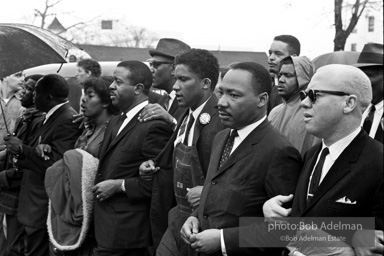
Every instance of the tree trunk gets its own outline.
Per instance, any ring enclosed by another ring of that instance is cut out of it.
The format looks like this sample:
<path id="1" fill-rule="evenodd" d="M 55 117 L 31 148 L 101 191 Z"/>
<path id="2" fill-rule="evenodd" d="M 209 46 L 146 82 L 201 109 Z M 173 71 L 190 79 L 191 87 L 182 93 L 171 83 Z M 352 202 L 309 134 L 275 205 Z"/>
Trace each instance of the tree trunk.
<path id="1" fill-rule="evenodd" d="M 344 50 L 347 39 L 355 27 L 367 4 L 370 0 L 364 0 L 363 3 L 360 3 L 360 0 L 356 0 L 353 6 L 350 22 L 345 30 L 343 28 L 343 21 L 342 17 L 343 5 L 343 0 L 334 0 L 335 26 L 334 50 L 335 51 L 339 51 Z"/>

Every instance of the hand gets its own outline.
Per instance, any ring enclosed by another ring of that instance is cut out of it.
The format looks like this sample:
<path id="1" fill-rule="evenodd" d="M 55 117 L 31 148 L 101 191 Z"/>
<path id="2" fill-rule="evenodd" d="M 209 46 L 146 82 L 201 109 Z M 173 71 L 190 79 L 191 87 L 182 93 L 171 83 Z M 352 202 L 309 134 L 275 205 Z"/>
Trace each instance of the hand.
<path id="1" fill-rule="evenodd" d="M 190 244 L 190 239 L 193 234 L 197 234 L 199 229 L 199 221 L 196 217 L 190 216 L 183 225 L 180 232 L 181 233 L 181 237 L 185 243 Z"/>
<path id="2" fill-rule="evenodd" d="M 217 229 L 209 229 L 201 232 L 197 234 L 193 234 L 190 239 L 191 243 L 191 247 L 197 251 L 195 252 L 202 252 L 206 254 L 211 254 L 216 252 L 220 250 L 221 248 L 221 231 Z"/>
<path id="3" fill-rule="evenodd" d="M 4 136 L 4 142 L 6 146 L 7 151 L 11 154 L 16 155 L 18 155 L 22 149 L 22 141 L 18 138 L 12 135 L 8 135 Z"/>
<path id="4" fill-rule="evenodd" d="M 265 202 L 263 206 L 263 212 L 265 217 L 268 218 L 275 218 L 288 217 L 291 213 L 291 208 L 287 209 L 283 208 L 282 205 L 293 200 L 293 195 L 291 194 L 292 195 L 286 196 L 279 195 L 272 198 Z"/>
<path id="5" fill-rule="evenodd" d="M 157 103 L 155 104 L 149 104 L 145 106 L 141 113 L 139 115 L 138 120 L 141 122 L 146 122 L 150 120 L 159 120 L 157 119 L 164 120 L 167 124 L 171 125 L 173 120 L 173 118 L 162 106 Z"/>
<path id="6" fill-rule="evenodd" d="M 154 174 L 157 173 L 160 168 L 161 167 L 155 167 L 155 163 L 151 160 L 149 160 L 144 162 L 140 165 L 139 170 L 140 179 L 144 181 L 152 181 L 153 179 Z"/>
<path id="7" fill-rule="evenodd" d="M 78 113 L 80 114 L 76 114 L 72 116 L 74 118 L 72 122 L 73 123 L 79 123 L 79 128 L 82 128 L 84 126 L 85 118 L 83 112 Z"/>
<path id="8" fill-rule="evenodd" d="M 196 208 L 199 204 L 201 195 L 203 188 L 203 186 L 198 186 L 191 188 L 187 188 L 187 192 L 188 191 L 186 195 L 189 203 L 191 204 L 192 208 Z"/>
<path id="9" fill-rule="evenodd" d="M 368 255 L 383 255 L 384 249 L 384 244 L 383 231 L 381 230 L 368 230 L 362 229 L 364 230 L 360 230 L 356 231 L 353 237 L 352 242 L 352 246 L 354 247 L 355 253 L 357 256 Z M 374 247 L 372 247 L 373 243 L 373 238 L 374 240 Z"/>
<path id="10" fill-rule="evenodd" d="M 111 180 L 106 180 L 99 183 L 95 185 L 92 189 L 92 191 L 97 199 L 101 201 L 107 200 L 108 198 L 121 191 L 121 185 L 123 180 L 122 179 L 118 179 L 114 180 L 115 179 L 109 179 Z"/>
<path id="11" fill-rule="evenodd" d="M 35 149 L 35 153 L 40 157 L 45 160 L 45 161 L 50 159 L 48 155 L 45 155 L 51 153 L 52 150 L 50 145 L 46 144 L 39 144 Z"/>

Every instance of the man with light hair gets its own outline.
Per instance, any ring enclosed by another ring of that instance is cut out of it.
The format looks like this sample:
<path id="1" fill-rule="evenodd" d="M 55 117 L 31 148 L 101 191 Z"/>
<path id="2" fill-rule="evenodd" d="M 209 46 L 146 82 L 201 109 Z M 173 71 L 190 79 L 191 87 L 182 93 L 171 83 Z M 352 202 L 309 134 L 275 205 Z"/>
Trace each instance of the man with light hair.
<path id="1" fill-rule="evenodd" d="M 263 209 L 265 217 L 279 217 L 284 216 L 301 217 L 375 217 L 375 230 L 383 230 L 384 207 L 383 202 L 383 147 L 381 143 L 369 137 L 361 126 L 361 116 L 372 100 L 372 90 L 370 80 L 362 71 L 355 67 L 344 65 L 333 64 L 320 68 L 309 83 L 307 90 L 301 92 L 301 106 L 304 110 L 304 120 L 308 132 L 322 139 L 322 143 L 311 148 L 304 157 L 304 165 L 295 192 L 295 196 L 277 196 L 267 201 L 264 205 Z M 307 251 L 311 249 L 303 243 L 301 252 L 310 255 L 314 253 Z M 281 206 L 293 199 L 292 209 L 286 209 Z M 334 235 L 332 230 L 328 230 L 330 234 Z"/>

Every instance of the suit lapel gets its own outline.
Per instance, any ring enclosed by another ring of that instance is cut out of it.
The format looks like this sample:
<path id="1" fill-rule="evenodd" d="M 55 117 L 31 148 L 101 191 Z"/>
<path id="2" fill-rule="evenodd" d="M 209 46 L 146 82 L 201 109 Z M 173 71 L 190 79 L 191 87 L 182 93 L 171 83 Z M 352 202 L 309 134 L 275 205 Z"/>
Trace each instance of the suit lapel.
<path id="1" fill-rule="evenodd" d="M 171 106 L 168 112 L 173 116 L 173 113 L 177 110 L 178 106 L 178 103 L 176 97 L 173 101 Z"/>
<path id="2" fill-rule="evenodd" d="M 112 135 L 113 127 L 115 127 L 120 117 L 119 115 L 112 117 L 105 132 L 103 141 L 100 152 L 100 160 L 102 159 L 106 152 L 111 142 L 113 136 Z"/>
<path id="3" fill-rule="evenodd" d="M 298 195 L 294 195 L 299 198 L 299 204 L 301 209 L 305 209 L 307 205 L 307 194 L 309 182 L 309 179 L 316 162 L 317 158 L 318 155 L 322 147 L 322 144 L 319 144 L 318 147 L 313 155 L 308 157 L 308 161 L 307 159 L 308 164 L 305 168 L 304 166 L 304 170 L 302 173 L 302 177 L 300 177 L 300 182 L 298 182 L 298 187 L 296 190 Z M 313 202 L 313 197 L 312 200 Z"/>
<path id="4" fill-rule="evenodd" d="M 224 172 L 234 164 L 252 152 L 252 150 L 253 146 L 259 143 L 266 133 L 270 127 L 269 121 L 266 119 L 257 127 L 246 137 L 229 157 L 228 159 L 221 167 L 218 171 L 216 175 L 217 176 Z M 220 161 L 221 156 L 221 152 L 222 152 L 225 146 L 225 144 L 229 136 L 229 131 L 224 142 L 222 143 L 224 144 L 221 148 L 221 150 L 218 161 Z"/>
<path id="5" fill-rule="evenodd" d="M 198 120 L 196 120 L 196 123 L 194 131 L 194 135 L 193 140 L 194 140 L 194 144 L 197 143 L 198 140 L 200 136 L 201 131 L 207 124 L 201 124 L 200 121 L 200 115 L 204 113 L 209 114 L 211 118 L 209 119 L 212 120 L 213 116 L 217 115 L 218 113 L 216 109 L 215 108 L 217 105 L 218 100 L 216 96 L 213 93 L 212 95 L 203 108 L 198 118 Z"/>
<path id="6" fill-rule="evenodd" d="M 314 196 L 307 207 L 305 211 L 306 211 L 319 201 L 323 196 L 349 172 L 351 172 L 350 163 L 357 161 L 362 150 L 364 146 L 368 141 L 368 137 L 362 130 L 354 140 L 347 147 L 341 154 L 337 159 L 330 169 L 318 188 Z"/>
<path id="7" fill-rule="evenodd" d="M 210 179 L 217 175 L 217 171 L 219 164 L 222 152 L 223 152 L 226 142 L 228 139 L 230 133 L 230 129 L 226 129 L 217 135 L 217 140 L 215 137 L 215 142 L 217 142 L 217 144 L 213 146 L 214 149 L 211 154 L 209 166 L 211 170 L 213 167 L 213 170 L 208 172 L 207 177 L 206 179 Z"/>
<path id="8" fill-rule="evenodd" d="M 138 118 L 140 112 L 136 114 L 127 124 L 120 132 L 115 138 L 110 137 L 110 142 L 107 148 L 107 149 L 106 153 L 123 138 L 124 138 L 127 133 L 131 130 L 139 123 Z M 113 136 L 112 133 L 111 136 Z"/>
<path id="9" fill-rule="evenodd" d="M 51 129 L 52 125 L 54 125 L 57 118 L 59 116 L 63 113 L 62 112 L 69 108 L 69 103 L 66 103 L 57 109 L 49 118 L 41 128 L 39 133 L 38 136 L 35 137 L 33 143 L 30 145 L 34 145 L 39 142 L 44 141 L 45 135 L 47 132 L 48 131 Z"/>

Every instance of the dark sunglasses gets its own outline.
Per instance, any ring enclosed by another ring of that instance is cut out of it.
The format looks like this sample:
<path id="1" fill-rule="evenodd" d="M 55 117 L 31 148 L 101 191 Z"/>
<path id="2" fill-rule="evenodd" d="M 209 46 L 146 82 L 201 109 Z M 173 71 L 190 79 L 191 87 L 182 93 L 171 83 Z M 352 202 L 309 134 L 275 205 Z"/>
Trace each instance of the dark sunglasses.
<path id="1" fill-rule="evenodd" d="M 308 90 L 308 92 L 307 92 L 303 90 L 301 91 L 300 92 L 300 97 L 302 102 L 306 97 L 310 97 L 309 98 L 312 104 L 316 102 L 316 97 L 317 93 L 323 93 L 332 95 L 345 96 L 349 96 L 350 94 L 344 92 L 338 91 L 319 90 Z"/>
<path id="2" fill-rule="evenodd" d="M 173 62 L 155 61 L 149 61 L 150 68 L 151 67 L 152 67 L 156 69 L 161 65 L 164 64 L 173 64 Z"/>

